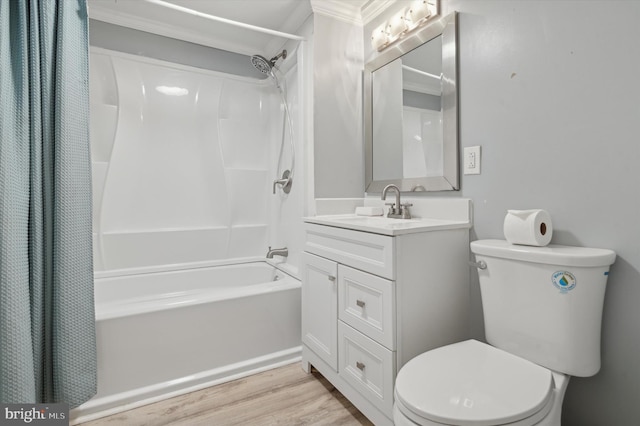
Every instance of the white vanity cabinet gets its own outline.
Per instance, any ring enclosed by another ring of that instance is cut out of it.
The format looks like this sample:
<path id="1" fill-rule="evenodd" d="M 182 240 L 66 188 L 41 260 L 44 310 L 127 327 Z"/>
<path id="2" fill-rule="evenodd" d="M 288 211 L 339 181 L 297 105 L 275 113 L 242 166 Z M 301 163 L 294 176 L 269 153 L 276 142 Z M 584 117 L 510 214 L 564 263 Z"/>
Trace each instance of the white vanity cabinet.
<path id="1" fill-rule="evenodd" d="M 398 370 L 409 360 L 422 352 L 468 338 L 469 269 L 467 264 L 469 240 L 468 224 L 426 227 L 417 231 L 387 235 L 315 223 L 310 217 L 305 224 L 305 252 L 302 258 L 302 316 L 303 368 L 309 372 L 312 365 L 375 424 L 393 424 L 392 417 L 394 383 Z"/>

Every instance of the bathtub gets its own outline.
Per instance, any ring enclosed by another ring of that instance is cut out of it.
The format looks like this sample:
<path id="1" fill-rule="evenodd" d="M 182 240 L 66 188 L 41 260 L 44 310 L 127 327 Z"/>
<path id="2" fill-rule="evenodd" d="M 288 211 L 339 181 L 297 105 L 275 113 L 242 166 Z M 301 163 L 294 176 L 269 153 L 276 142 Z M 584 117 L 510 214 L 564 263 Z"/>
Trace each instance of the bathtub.
<path id="1" fill-rule="evenodd" d="M 297 361 L 301 355 L 300 282 L 265 262 L 141 273 L 132 275 L 104 274 L 96 276 L 95 286 L 98 365 L 98 392 L 94 398 L 72 411 L 71 420 L 75 424 L 126 410 Z"/>

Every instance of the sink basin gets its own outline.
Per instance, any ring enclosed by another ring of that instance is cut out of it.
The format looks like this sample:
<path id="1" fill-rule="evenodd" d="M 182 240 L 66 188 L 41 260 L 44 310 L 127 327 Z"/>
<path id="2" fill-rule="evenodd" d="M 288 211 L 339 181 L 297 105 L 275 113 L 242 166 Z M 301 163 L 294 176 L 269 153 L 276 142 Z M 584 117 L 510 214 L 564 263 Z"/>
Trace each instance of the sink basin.
<path id="1" fill-rule="evenodd" d="M 343 217 L 337 217 L 333 220 L 344 222 L 361 223 L 366 224 L 370 224 L 374 226 L 391 226 L 409 223 L 415 223 L 421 221 L 418 219 L 406 219 L 390 218 L 383 216 L 357 216 L 353 216 Z"/>
<path id="2" fill-rule="evenodd" d="M 422 218 L 402 219 L 389 218 L 385 216 L 359 216 L 352 214 L 347 215 L 331 215 L 310 217 L 304 218 L 305 222 L 361 231 L 386 235 L 397 235 L 420 232 L 425 232 L 445 229 L 466 228 L 470 227 L 469 222 L 463 221 L 456 221 L 437 219 Z"/>

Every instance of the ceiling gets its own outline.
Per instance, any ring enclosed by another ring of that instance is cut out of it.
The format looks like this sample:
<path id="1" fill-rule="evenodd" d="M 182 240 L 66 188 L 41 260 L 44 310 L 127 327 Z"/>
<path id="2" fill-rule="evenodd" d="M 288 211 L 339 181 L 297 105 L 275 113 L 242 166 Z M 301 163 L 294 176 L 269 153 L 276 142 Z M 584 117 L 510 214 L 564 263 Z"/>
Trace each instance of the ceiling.
<path id="1" fill-rule="evenodd" d="M 278 36 L 270 35 L 193 15 L 164 6 L 155 0 L 88 0 L 90 18 L 208 46 L 248 55 L 259 54 L 269 57 L 277 52 L 288 39 Z M 313 11 L 317 13 L 331 14 L 340 19 L 352 17 L 354 22 L 361 21 L 361 9 L 365 4 L 377 2 L 382 0 L 165 0 L 164 2 L 188 8 L 193 10 L 227 19 L 295 35 L 300 27 Z"/>

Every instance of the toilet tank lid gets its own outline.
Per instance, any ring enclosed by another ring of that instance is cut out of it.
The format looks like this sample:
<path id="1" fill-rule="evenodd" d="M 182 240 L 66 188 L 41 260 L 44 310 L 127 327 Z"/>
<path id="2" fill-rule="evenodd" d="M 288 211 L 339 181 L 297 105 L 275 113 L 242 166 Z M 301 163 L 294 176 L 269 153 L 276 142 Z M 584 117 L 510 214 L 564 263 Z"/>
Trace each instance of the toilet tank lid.
<path id="1" fill-rule="evenodd" d="M 550 245 L 542 247 L 521 245 L 514 245 L 504 240 L 478 240 L 470 243 L 471 251 L 475 254 L 500 258 L 517 260 L 545 264 L 581 267 L 589 267 L 608 266 L 614 263 L 616 255 L 614 251 L 607 249 L 591 248 L 556 245 Z"/>

